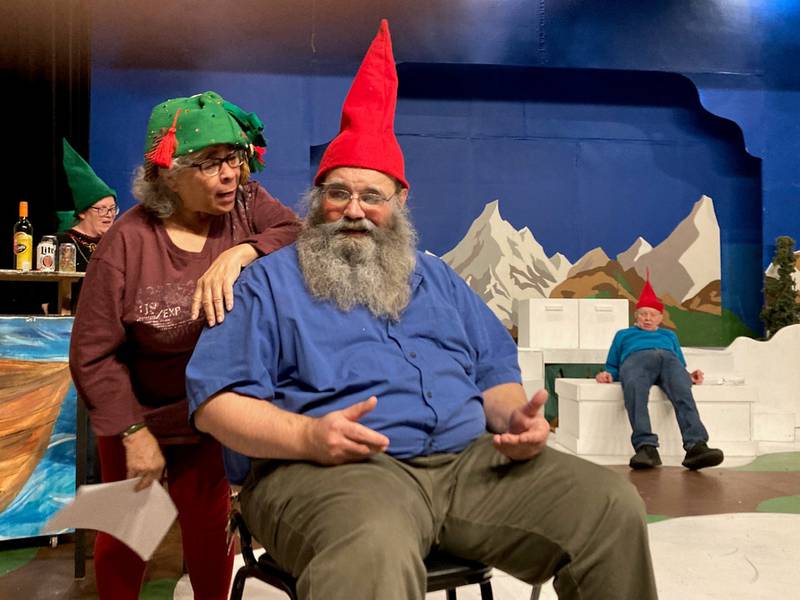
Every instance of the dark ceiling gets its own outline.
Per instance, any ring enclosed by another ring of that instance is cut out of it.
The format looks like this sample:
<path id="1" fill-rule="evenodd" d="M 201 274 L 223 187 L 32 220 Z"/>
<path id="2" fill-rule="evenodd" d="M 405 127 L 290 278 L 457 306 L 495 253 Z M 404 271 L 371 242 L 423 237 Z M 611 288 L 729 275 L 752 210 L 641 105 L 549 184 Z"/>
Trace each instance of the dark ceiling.
<path id="1" fill-rule="evenodd" d="M 716 0 L 618 0 L 612 2 L 577 0 L 235 0 L 72 0 L 86 3 L 91 13 L 93 64 L 99 67 L 228 71 L 287 72 L 323 74 L 352 73 L 383 17 L 390 20 L 397 62 L 480 64 L 646 70 L 744 75 L 765 78 L 779 84 L 800 84 L 800 70 L 785 66 L 800 55 L 800 10 L 794 0 L 777 0 L 771 2 Z"/>
<path id="2" fill-rule="evenodd" d="M 91 0 L 94 62 L 102 67 L 131 68 L 320 72 L 350 71 L 360 61 L 382 18 L 388 18 L 394 35 L 395 54 L 410 62 L 504 62 L 511 53 L 526 64 L 537 64 L 539 3 L 520 0 L 436 0 L 420 1 L 398 0 L 239 0 L 235 2 L 196 0 Z"/>

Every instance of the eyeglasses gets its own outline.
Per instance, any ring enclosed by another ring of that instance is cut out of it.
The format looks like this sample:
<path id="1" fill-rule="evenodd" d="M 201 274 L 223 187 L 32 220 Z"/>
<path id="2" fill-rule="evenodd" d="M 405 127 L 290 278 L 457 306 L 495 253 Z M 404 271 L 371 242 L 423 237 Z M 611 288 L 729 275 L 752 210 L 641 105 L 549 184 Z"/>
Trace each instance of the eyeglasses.
<path id="1" fill-rule="evenodd" d="M 357 199 L 363 205 L 374 207 L 389 201 L 398 193 L 396 192 L 387 197 L 379 192 L 373 191 L 354 192 L 348 188 L 338 184 L 323 184 L 322 186 L 324 197 L 327 201 L 335 205 L 342 207 L 349 205 L 353 199 Z"/>
<path id="2" fill-rule="evenodd" d="M 115 216 L 119 214 L 119 208 L 116 204 L 110 207 L 101 207 L 93 206 L 89 208 L 98 214 L 97 215 L 101 217 L 108 216 Z"/>
<path id="3" fill-rule="evenodd" d="M 235 152 L 222 158 L 210 158 L 198 163 L 192 163 L 191 166 L 199 169 L 203 175 L 210 177 L 217 175 L 220 172 L 222 163 L 226 163 L 231 169 L 236 169 L 242 166 L 245 161 L 243 153 L 239 152 Z"/>

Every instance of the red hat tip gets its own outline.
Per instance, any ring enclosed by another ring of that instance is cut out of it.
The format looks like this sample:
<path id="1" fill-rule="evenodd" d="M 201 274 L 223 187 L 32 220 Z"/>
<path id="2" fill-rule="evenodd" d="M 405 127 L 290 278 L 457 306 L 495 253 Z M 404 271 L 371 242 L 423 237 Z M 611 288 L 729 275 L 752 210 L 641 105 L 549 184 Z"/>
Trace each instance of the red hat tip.
<path id="1" fill-rule="evenodd" d="M 647 278 L 642 290 L 641 294 L 636 304 L 636 309 L 645 308 L 652 308 L 662 313 L 664 309 L 664 305 L 658 298 L 650 282 L 649 275 L 649 269 L 647 269 Z"/>
<path id="2" fill-rule="evenodd" d="M 408 187 L 405 177 L 403 155 L 394 132 L 394 122 L 398 83 L 387 19 L 382 19 L 377 33 L 365 55 L 343 104 L 340 132 L 331 142 L 323 155 L 314 182 L 319 185 L 328 171 L 344 166 L 375 170 L 396 178 L 403 187 Z"/>

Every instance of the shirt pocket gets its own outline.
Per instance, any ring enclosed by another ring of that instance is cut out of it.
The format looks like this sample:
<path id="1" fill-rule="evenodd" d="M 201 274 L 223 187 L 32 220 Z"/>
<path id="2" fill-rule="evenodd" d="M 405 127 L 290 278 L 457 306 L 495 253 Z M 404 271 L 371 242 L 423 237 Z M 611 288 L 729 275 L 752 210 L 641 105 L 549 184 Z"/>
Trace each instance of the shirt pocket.
<path id="1" fill-rule="evenodd" d="M 468 376 L 472 377 L 474 372 L 475 356 L 475 351 L 468 338 L 461 316 L 454 308 L 447 306 L 428 306 L 401 316 L 400 327 L 400 332 L 405 342 L 417 348 L 424 356 L 430 354 L 433 360 L 437 361 L 445 358 L 458 364 Z"/>

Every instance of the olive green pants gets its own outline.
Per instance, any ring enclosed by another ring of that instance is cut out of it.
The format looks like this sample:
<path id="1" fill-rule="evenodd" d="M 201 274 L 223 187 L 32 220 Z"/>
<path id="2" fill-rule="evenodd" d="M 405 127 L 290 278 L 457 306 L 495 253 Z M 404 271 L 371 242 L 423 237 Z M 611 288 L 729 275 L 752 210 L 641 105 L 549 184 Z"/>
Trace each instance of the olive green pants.
<path id="1" fill-rule="evenodd" d="M 267 547 L 281 566 L 298 578 L 298 594 L 306 600 L 404 600 L 424 598 L 426 570 L 422 561 L 434 544 L 451 554 L 488 563 L 528 583 L 544 582 L 554 575 L 558 598 L 592 600 L 648 600 L 657 598 L 650 556 L 643 503 L 634 487 L 613 471 L 548 448 L 530 462 L 512 462 L 498 453 L 486 434 L 459 454 L 443 454 L 403 461 L 379 454 L 364 462 L 331 467 L 284 461 L 256 461 L 240 496 L 244 518 L 256 538 Z"/>

